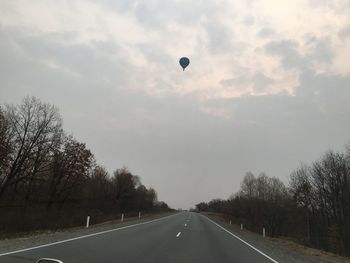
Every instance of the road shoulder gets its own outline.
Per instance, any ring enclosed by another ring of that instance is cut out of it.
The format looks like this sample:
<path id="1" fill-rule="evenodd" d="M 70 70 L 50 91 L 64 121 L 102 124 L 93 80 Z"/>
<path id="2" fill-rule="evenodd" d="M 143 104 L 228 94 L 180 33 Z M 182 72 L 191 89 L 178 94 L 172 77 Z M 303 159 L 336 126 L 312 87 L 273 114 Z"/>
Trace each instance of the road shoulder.
<path id="1" fill-rule="evenodd" d="M 337 255 L 319 250 L 306 247 L 289 240 L 278 238 L 263 237 L 253 232 L 246 230 L 241 230 L 239 226 L 234 224 L 230 225 L 223 217 L 218 214 L 212 213 L 200 213 L 209 218 L 235 235 L 271 257 L 279 262 L 288 263 L 350 263 L 350 259 L 348 258 L 341 257 Z"/>
<path id="2" fill-rule="evenodd" d="M 65 229 L 54 231 L 44 231 L 24 234 L 20 237 L 0 239 L 0 254 L 7 253 L 13 251 L 29 248 L 62 241 L 72 239 L 83 236 L 97 233 L 123 227 L 130 226 L 135 224 L 144 223 L 154 220 L 169 216 L 174 214 L 177 212 L 171 212 L 167 213 L 161 213 L 149 215 L 139 219 L 136 217 L 129 218 L 125 218 L 124 222 L 121 222 L 120 219 L 112 221 L 105 222 L 100 224 L 92 225 L 88 228 L 84 226 Z"/>

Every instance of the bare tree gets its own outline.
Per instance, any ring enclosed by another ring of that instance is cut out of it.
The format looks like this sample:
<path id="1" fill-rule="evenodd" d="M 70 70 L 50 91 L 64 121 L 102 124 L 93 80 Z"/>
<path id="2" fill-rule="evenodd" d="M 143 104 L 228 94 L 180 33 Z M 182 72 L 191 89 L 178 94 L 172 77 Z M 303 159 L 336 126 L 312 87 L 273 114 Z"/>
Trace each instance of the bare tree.
<path id="1" fill-rule="evenodd" d="M 107 171 L 104 167 L 96 165 L 93 169 L 85 185 L 84 190 L 84 194 L 83 198 L 88 202 L 87 206 L 91 208 L 96 209 L 102 210 L 107 212 L 114 211 L 116 207 L 116 203 L 114 197 L 113 186 L 111 180 Z"/>
<path id="2" fill-rule="evenodd" d="M 138 209 L 141 210 L 151 210 L 155 204 L 157 200 L 157 195 L 156 191 L 152 188 L 147 189 L 144 185 L 139 185 L 136 189 L 136 204 Z"/>
<path id="3" fill-rule="evenodd" d="M 52 169 L 53 169 L 51 177 L 49 180 L 49 195 L 47 207 L 50 208 L 54 202 L 58 202 L 62 205 L 77 189 L 85 183 L 88 178 L 90 170 L 94 162 L 94 158 L 90 150 L 86 148 L 86 145 L 75 140 L 73 137 L 70 136 L 65 138 L 63 149 L 56 151 L 53 160 Z"/>
<path id="4" fill-rule="evenodd" d="M 10 166 L 7 172 L 3 176 L 0 186 L 0 199 L 9 186 L 14 186 L 14 194 L 18 185 L 21 181 L 28 186 L 27 189 L 30 189 L 36 175 L 48 167 L 48 160 L 53 149 L 59 145 L 62 131 L 62 122 L 57 109 L 53 106 L 42 102 L 38 99 L 34 97 L 26 97 L 19 106 L 9 105 L 6 106 L 5 117 L 8 123 L 10 136 L 9 141 L 11 148 L 11 153 L 9 157 Z"/>
<path id="5" fill-rule="evenodd" d="M 265 173 L 261 173 L 256 180 L 257 197 L 262 200 L 267 200 L 269 192 L 269 179 L 266 175 Z"/>
<path id="6" fill-rule="evenodd" d="M 117 169 L 114 173 L 112 179 L 113 186 L 115 194 L 115 198 L 118 203 L 119 204 L 122 211 L 124 211 L 130 204 L 130 203 L 134 201 L 133 199 L 135 196 L 137 187 L 140 186 L 140 181 L 139 177 L 134 175 L 125 167 L 121 168 L 123 169 Z"/>
<path id="7" fill-rule="evenodd" d="M 310 180 L 310 168 L 305 165 L 301 165 L 299 168 L 292 172 L 291 177 L 290 185 L 290 189 L 294 202 L 296 206 L 301 208 L 304 214 L 306 222 L 306 238 L 308 243 L 310 242 L 311 228 L 310 216 L 312 209 L 312 205 L 313 195 L 312 186 Z"/>
<path id="8" fill-rule="evenodd" d="M 249 172 L 247 172 L 241 183 L 241 188 L 240 195 L 245 196 L 249 198 L 252 198 L 256 196 L 257 192 L 256 179 L 253 173 Z"/>
<path id="9" fill-rule="evenodd" d="M 314 163 L 311 176 L 317 202 L 316 204 L 323 218 L 324 223 L 326 223 L 330 233 L 334 237 L 328 236 L 330 249 L 333 251 L 338 253 L 350 247 L 350 240 L 349 233 L 350 223 L 349 219 L 350 215 L 350 167 L 346 157 L 344 154 L 343 154 L 330 151 L 322 157 L 320 161 Z"/>
<path id="10" fill-rule="evenodd" d="M 7 120 L 1 107 L 0 108 L 0 187 L 5 179 L 7 173 L 10 166 L 10 156 L 11 150 L 10 139 L 11 137 L 9 133 L 10 131 L 8 120 Z"/>
<path id="11" fill-rule="evenodd" d="M 81 219 L 88 214 L 93 215 L 94 222 L 101 222 L 115 217 L 115 213 L 126 210 L 133 213 L 140 209 L 157 211 L 170 208 L 163 202 L 157 202 L 157 193 L 152 187 L 148 189 L 141 184 L 139 177 L 132 174 L 125 168 L 117 169 L 112 179 L 104 168 L 96 165 L 92 154 L 85 144 L 78 141 L 71 136 L 66 136 L 62 130 L 62 122 L 57 109 L 53 106 L 42 102 L 36 98 L 27 97 L 18 105 L 8 105 L 4 108 L 0 107 L 0 222 L 2 229 L 8 232 L 13 231 L 17 232 L 45 228 L 71 226 L 81 224 Z"/>

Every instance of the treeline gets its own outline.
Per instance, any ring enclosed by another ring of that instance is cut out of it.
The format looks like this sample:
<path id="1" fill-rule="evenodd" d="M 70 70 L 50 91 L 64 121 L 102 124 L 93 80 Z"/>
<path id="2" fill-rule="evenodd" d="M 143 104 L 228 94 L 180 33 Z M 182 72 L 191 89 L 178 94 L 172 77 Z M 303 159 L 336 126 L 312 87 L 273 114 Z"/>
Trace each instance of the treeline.
<path id="1" fill-rule="evenodd" d="M 126 168 L 118 169 L 110 176 L 104 167 L 97 165 L 92 153 L 84 143 L 78 141 L 73 137 L 65 134 L 62 127 L 62 120 L 56 107 L 43 102 L 34 97 L 25 97 L 21 104 L 0 106 L 0 232 L 7 232 L 81 225 L 89 213 L 94 223 L 109 219 L 116 219 L 120 213 L 133 214 L 164 210 L 170 209 L 166 203 L 157 201 L 156 190 L 143 186 L 138 176 L 134 175 Z"/>
<path id="2" fill-rule="evenodd" d="M 277 178 L 267 176 L 263 173 L 257 176 L 249 172 L 245 175 L 239 191 L 227 200 L 215 199 L 207 203 L 203 202 L 196 205 L 197 211 L 208 211 L 222 213 L 228 218 L 237 224 L 243 224 L 245 228 L 260 233 L 265 227 L 267 235 L 274 237 L 283 236 L 291 238 L 306 245 L 343 255 L 350 256 L 350 146 L 344 153 L 329 151 L 311 165 L 302 165 L 291 173 L 288 187 Z"/>

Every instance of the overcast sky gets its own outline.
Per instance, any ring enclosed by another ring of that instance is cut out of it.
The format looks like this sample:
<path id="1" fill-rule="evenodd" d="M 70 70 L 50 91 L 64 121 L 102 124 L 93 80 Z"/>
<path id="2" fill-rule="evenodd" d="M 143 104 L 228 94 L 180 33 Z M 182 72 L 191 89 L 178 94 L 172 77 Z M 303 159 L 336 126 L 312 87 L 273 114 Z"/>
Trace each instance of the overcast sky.
<path id="1" fill-rule="evenodd" d="M 141 0 L 68 1 L 52 0 L 0 0 L 0 103 L 19 103 L 25 95 L 35 96 L 59 107 L 66 131 L 87 144 L 100 164 L 104 165 L 110 172 L 125 165 L 134 173 L 140 175 L 144 184 L 156 188 L 159 198 L 175 208 L 188 208 L 201 201 L 208 201 L 214 197 L 226 198 L 239 188 L 241 179 L 247 171 L 279 177 L 287 183 L 290 172 L 302 162 L 310 163 L 328 149 L 341 150 L 350 138 L 350 0 L 243 0 L 239 1 Z M 177 62 L 182 55 L 191 58 L 191 65 L 183 72 Z"/>

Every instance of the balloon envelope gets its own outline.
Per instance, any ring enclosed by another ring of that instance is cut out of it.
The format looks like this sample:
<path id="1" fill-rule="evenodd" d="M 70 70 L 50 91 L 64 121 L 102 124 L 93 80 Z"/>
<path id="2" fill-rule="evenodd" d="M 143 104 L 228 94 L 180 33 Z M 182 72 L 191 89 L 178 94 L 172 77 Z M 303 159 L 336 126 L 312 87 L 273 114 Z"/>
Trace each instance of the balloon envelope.
<path id="1" fill-rule="evenodd" d="M 181 57 L 183 58 L 180 58 L 179 62 L 181 66 L 183 69 L 183 70 L 190 64 L 190 60 L 186 57 Z"/>

